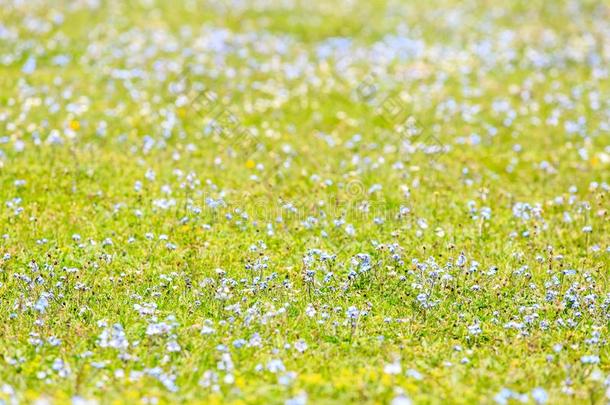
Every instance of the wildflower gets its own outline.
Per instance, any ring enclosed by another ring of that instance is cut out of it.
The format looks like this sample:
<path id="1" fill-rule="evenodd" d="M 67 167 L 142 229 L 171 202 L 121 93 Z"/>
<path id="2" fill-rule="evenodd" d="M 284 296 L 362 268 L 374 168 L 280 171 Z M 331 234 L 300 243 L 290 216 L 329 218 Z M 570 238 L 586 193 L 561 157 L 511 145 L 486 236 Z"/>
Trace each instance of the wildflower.
<path id="1" fill-rule="evenodd" d="M 285 401 L 284 405 L 306 405 L 307 403 L 307 396 L 305 392 L 301 392 L 296 396 L 289 399 Z"/>
<path id="2" fill-rule="evenodd" d="M 595 355 L 586 355 L 581 357 L 581 363 L 586 364 L 598 364 L 600 363 L 600 359 L 599 356 Z"/>
<path id="3" fill-rule="evenodd" d="M 413 403 L 412 402 L 406 395 L 402 394 L 397 396 L 392 399 L 391 405 L 410 405 Z"/>
<path id="4" fill-rule="evenodd" d="M 298 340 L 295 344 L 295 349 L 301 353 L 305 352 L 306 351 L 308 347 L 307 343 L 304 340 L 300 339 L 302 340 Z"/>
<path id="5" fill-rule="evenodd" d="M 98 345 L 103 348 L 109 347 L 120 350 L 125 350 L 129 347 L 129 342 L 126 337 L 122 325 L 116 322 L 111 329 L 106 328 L 101 333 L 98 338 Z"/>
<path id="6" fill-rule="evenodd" d="M 384 373 L 391 375 L 396 375 L 401 373 L 402 372 L 402 368 L 399 360 L 396 360 L 395 362 L 389 363 L 384 366 Z"/>
<path id="7" fill-rule="evenodd" d="M 285 371 L 285 367 L 283 363 L 280 359 L 271 359 L 267 364 L 267 370 L 271 372 L 272 373 L 276 373 Z"/>
<path id="8" fill-rule="evenodd" d="M 539 387 L 537 387 L 532 390 L 531 394 L 533 399 L 536 404 L 541 405 L 547 403 L 548 399 L 548 395 L 546 391 L 543 389 Z"/>

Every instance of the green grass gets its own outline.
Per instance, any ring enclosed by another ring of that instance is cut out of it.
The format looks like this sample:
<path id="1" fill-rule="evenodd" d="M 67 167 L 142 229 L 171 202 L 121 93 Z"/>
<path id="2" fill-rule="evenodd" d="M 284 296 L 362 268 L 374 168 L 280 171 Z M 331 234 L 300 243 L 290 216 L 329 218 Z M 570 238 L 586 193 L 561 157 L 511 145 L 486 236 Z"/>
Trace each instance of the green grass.
<path id="1" fill-rule="evenodd" d="M 481 1 L 185 1 L 99 2 L 26 2 L 0 1 L 0 401 L 64 403 L 83 399 L 107 403 L 278 403 L 305 397 L 309 403 L 392 403 L 407 398 L 416 403 L 492 403 L 496 402 L 603 403 L 609 401 L 610 239 L 610 59 L 607 2 Z M 214 92 L 218 99 L 205 107 L 198 83 Z M 363 99 L 362 85 L 376 87 L 371 99 Z M 37 66 L 29 75 L 23 68 L 31 57 Z M 64 67 L 55 63 L 61 54 L 71 59 Z M 218 118 L 223 129 L 215 132 L 211 119 Z M 337 45 L 339 36 L 352 42 Z"/>

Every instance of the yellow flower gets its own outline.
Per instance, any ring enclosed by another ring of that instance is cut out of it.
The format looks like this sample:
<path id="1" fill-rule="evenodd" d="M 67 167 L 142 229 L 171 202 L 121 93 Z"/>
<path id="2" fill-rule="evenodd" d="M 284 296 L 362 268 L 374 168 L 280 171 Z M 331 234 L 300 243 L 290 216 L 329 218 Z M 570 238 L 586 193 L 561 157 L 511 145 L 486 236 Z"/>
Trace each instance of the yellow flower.
<path id="1" fill-rule="evenodd" d="M 381 377 L 381 382 L 382 386 L 388 386 L 392 385 L 392 378 L 389 374 L 385 374 L 385 372 Z"/>
<path id="2" fill-rule="evenodd" d="M 246 386 L 246 382 L 245 378 L 241 376 L 237 376 L 235 380 L 235 386 L 238 388 L 242 389 Z"/>
<path id="3" fill-rule="evenodd" d="M 306 384 L 313 385 L 321 385 L 324 381 L 324 380 L 321 374 L 317 373 L 312 373 L 310 374 L 303 374 L 300 378 L 300 380 Z"/>
<path id="4" fill-rule="evenodd" d="M 69 124 L 70 128 L 73 130 L 78 130 L 80 127 L 80 122 L 77 120 L 71 120 Z"/>
<path id="5" fill-rule="evenodd" d="M 246 166 L 249 170 L 250 169 L 254 168 L 256 164 L 255 163 L 253 160 L 250 159 L 246 161 Z"/>

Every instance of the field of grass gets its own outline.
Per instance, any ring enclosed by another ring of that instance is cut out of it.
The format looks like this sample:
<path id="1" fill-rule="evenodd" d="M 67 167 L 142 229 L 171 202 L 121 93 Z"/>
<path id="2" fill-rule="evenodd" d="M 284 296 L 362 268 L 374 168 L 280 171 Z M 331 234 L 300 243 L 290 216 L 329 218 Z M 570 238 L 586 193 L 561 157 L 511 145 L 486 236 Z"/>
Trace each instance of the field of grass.
<path id="1" fill-rule="evenodd" d="M 171 1 L 155 0 L 0 0 L 0 403 L 130 403 L 337 404 L 608 403 L 610 396 L 610 2 L 602 1 L 197 0 Z"/>

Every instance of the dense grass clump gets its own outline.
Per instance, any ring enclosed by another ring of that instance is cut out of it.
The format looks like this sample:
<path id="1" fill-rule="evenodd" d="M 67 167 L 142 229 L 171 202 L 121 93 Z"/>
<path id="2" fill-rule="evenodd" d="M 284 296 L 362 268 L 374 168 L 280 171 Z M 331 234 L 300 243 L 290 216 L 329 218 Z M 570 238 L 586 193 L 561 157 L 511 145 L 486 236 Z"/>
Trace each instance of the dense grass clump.
<path id="1" fill-rule="evenodd" d="M 610 317 L 610 5 L 603 1 L 459 1 L 340 0 L 30 1 L 0 0 L 0 403 L 259 403 L 263 404 L 416 403 L 607 403 L 610 399 L 608 328 Z"/>

